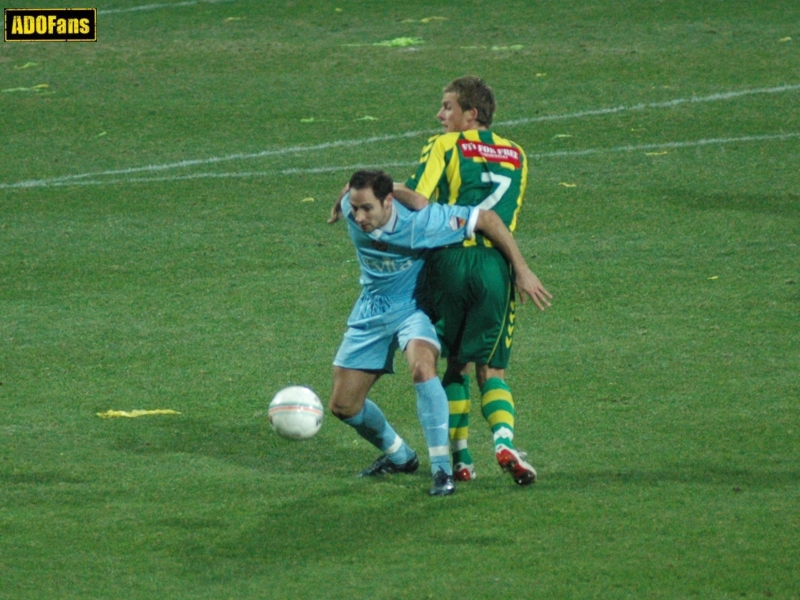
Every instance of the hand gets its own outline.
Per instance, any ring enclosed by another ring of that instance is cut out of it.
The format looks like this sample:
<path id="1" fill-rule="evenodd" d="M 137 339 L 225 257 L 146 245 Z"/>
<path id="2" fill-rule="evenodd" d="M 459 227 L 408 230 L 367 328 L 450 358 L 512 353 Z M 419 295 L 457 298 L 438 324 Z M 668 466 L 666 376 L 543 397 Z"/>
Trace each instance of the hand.
<path id="1" fill-rule="evenodd" d="M 516 286 L 523 304 L 526 302 L 526 296 L 530 298 L 541 311 L 552 305 L 549 301 L 553 296 L 545 289 L 536 275 L 528 269 L 525 269 L 516 271 Z"/>
<path id="2" fill-rule="evenodd" d="M 349 190 L 349 182 L 343 189 L 340 194 L 336 202 L 331 209 L 329 218 L 327 221 L 328 224 L 332 224 L 335 223 L 342 218 L 341 202 L 344 196 Z"/>

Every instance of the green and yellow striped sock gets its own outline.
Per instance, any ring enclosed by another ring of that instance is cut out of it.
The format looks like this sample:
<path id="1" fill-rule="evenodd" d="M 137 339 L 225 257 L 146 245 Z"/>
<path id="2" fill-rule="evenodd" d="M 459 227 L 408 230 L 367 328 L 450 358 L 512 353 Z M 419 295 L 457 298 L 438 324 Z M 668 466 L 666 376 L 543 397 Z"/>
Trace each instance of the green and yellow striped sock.
<path id="1" fill-rule="evenodd" d="M 481 406 L 483 415 L 491 427 L 495 448 L 501 445 L 513 449 L 514 427 L 514 403 L 510 388 L 501 378 L 490 378 L 485 383 L 482 390 Z"/>
<path id="2" fill-rule="evenodd" d="M 449 433 L 454 465 L 458 463 L 473 464 L 473 460 L 467 445 L 468 439 L 470 408 L 470 379 L 468 375 L 446 376 L 442 382 L 448 399 L 449 411 Z"/>

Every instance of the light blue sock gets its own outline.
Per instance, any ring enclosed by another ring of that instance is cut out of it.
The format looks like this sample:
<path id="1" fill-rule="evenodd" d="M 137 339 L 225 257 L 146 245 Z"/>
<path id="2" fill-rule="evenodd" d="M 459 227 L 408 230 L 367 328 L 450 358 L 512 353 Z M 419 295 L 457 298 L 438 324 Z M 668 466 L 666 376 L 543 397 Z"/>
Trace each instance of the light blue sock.
<path id="1" fill-rule="evenodd" d="M 452 474 L 449 445 L 449 413 L 448 400 L 444 389 L 438 377 L 434 377 L 428 381 L 414 385 L 417 393 L 417 406 L 418 414 L 428 446 L 431 469 L 432 474 L 442 469 L 448 474 Z"/>
<path id="2" fill-rule="evenodd" d="M 361 411 L 352 417 L 341 420 L 355 429 L 360 436 L 387 454 L 391 461 L 396 464 L 402 464 L 410 460 L 414 452 L 393 429 L 378 406 L 367 398 Z"/>

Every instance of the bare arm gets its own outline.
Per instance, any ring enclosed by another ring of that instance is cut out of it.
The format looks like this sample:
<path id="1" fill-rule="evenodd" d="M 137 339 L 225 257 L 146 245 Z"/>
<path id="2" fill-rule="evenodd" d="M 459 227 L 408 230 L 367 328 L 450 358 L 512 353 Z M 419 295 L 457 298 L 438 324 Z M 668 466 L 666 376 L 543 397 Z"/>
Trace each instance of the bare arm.
<path id="1" fill-rule="evenodd" d="M 492 242 L 495 247 L 512 263 L 516 276 L 515 283 L 524 305 L 527 295 L 540 310 L 544 310 L 551 305 L 549 301 L 553 297 L 543 286 L 538 278 L 529 268 L 510 232 L 498 215 L 493 211 L 480 210 L 475 229 L 479 231 Z"/>
<path id="2" fill-rule="evenodd" d="M 404 184 L 395 182 L 394 184 L 393 195 L 398 202 L 410 210 L 420 210 L 429 204 L 429 200 L 423 195 L 405 186 Z"/>

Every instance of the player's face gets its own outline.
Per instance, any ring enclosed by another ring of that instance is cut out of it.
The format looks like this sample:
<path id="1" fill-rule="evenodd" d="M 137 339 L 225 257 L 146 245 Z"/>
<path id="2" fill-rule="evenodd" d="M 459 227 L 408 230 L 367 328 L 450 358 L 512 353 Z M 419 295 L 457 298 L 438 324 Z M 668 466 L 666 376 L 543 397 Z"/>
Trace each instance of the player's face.
<path id="1" fill-rule="evenodd" d="M 361 189 L 350 189 L 350 203 L 356 223 L 361 227 L 362 231 L 369 233 L 386 224 L 391 216 L 392 210 L 392 198 L 391 194 L 382 202 L 376 198 L 372 189 L 368 187 Z"/>
<path id="2" fill-rule="evenodd" d="M 477 116 L 477 109 L 472 109 L 464 112 L 458 102 L 457 93 L 449 92 L 444 94 L 442 101 L 442 106 L 437 116 L 446 133 L 468 131 L 466 130 L 478 128 L 475 120 Z"/>

